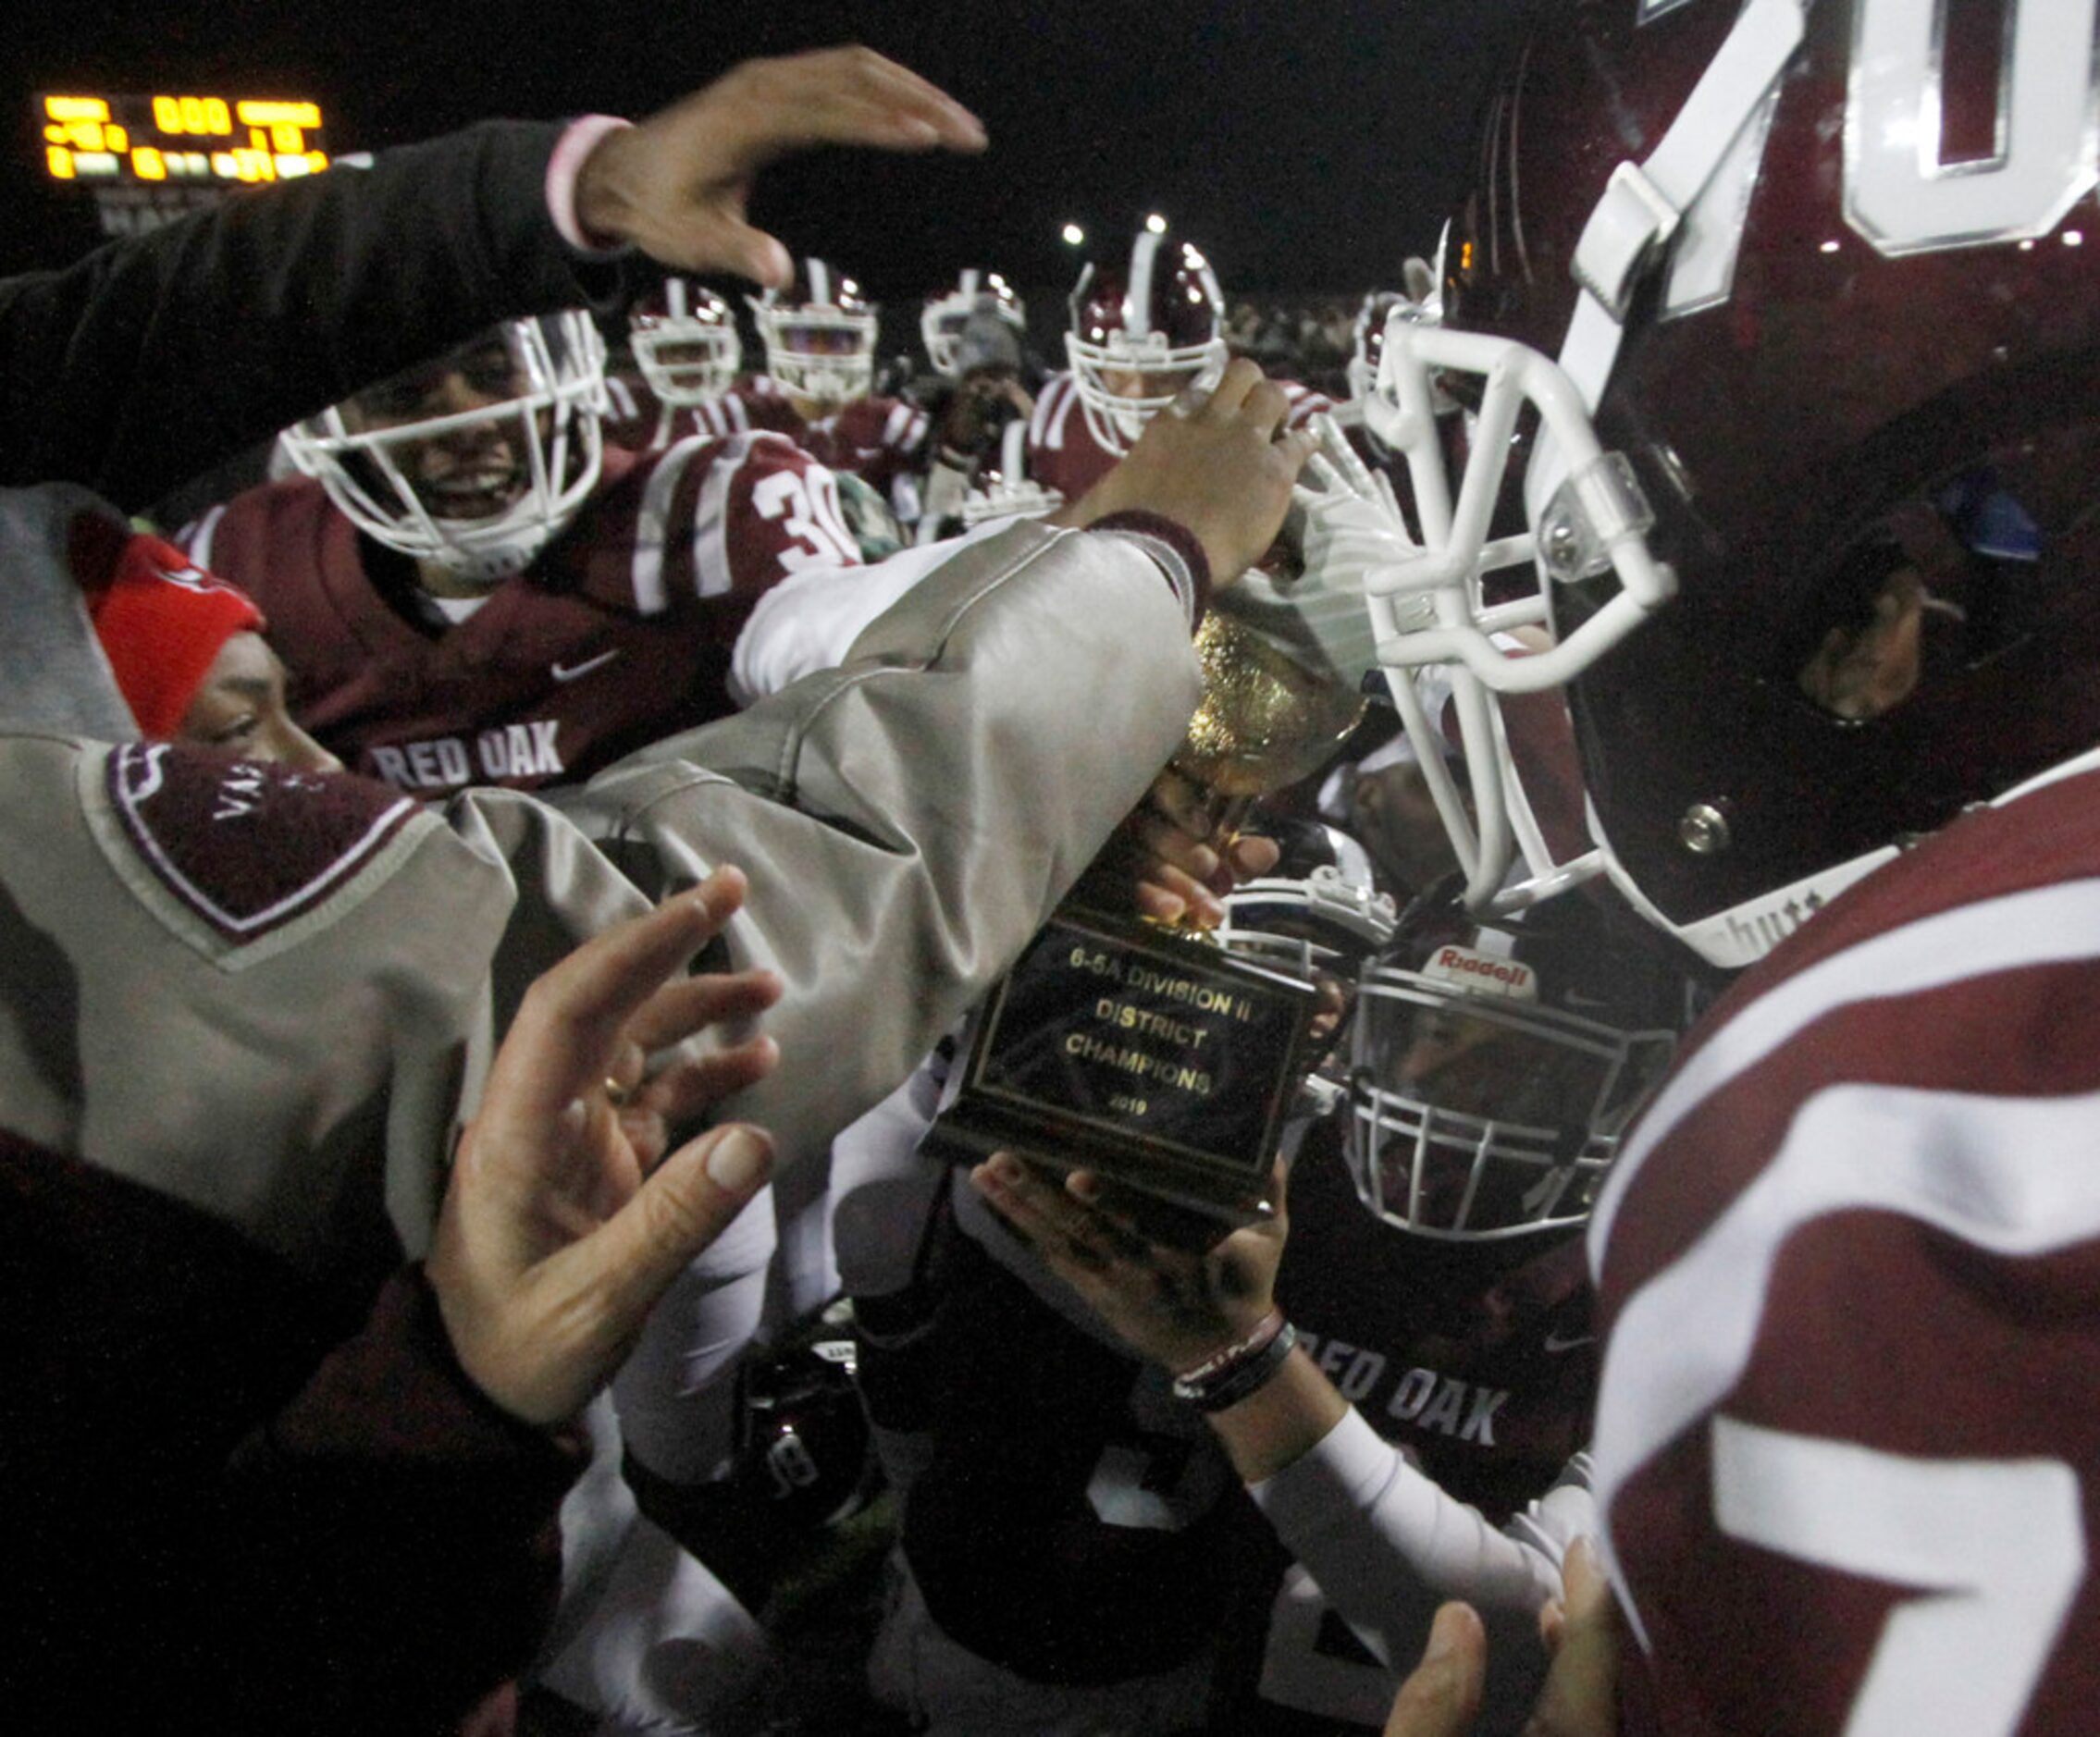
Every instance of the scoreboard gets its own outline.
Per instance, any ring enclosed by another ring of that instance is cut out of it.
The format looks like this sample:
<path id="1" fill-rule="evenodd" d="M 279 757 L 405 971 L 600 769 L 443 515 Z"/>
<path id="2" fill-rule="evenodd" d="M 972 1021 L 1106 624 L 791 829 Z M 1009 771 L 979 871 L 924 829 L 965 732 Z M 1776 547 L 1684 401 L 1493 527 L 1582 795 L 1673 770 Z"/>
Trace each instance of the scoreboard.
<path id="1" fill-rule="evenodd" d="M 53 180 L 94 186 L 210 187 L 270 181 L 319 172 L 329 163 L 321 142 L 323 121 L 319 105 L 312 102 L 166 93 L 146 95 L 45 94 L 37 98 L 46 172 Z"/>
<path id="2" fill-rule="evenodd" d="M 313 175 L 328 167 L 320 105 L 311 101 L 186 93 L 179 91 L 150 94 L 46 93 L 33 98 L 46 188 L 91 191 L 106 235 L 138 234 L 218 201 L 230 191 L 247 186 Z"/>

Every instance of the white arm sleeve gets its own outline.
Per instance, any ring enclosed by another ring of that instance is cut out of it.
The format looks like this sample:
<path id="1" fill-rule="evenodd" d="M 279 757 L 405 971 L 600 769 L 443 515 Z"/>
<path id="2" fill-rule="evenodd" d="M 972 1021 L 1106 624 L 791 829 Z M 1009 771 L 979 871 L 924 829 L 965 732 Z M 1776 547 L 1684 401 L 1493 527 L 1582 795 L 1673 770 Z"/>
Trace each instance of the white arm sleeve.
<path id="1" fill-rule="evenodd" d="M 839 666 L 861 632 L 931 573 L 953 558 L 958 548 L 1007 526 L 1011 522 L 999 522 L 937 544 L 907 548 L 874 565 L 811 567 L 784 578 L 760 597 L 733 649 L 729 691 L 740 707 L 774 694 L 808 674 Z"/>
<path id="2" fill-rule="evenodd" d="M 1410 1658 L 1438 1603 L 1461 1597 L 1485 1609 L 1510 1608 L 1532 1613 L 1560 1591 L 1560 1557 L 1573 1537 L 1595 1531 L 1594 1504 L 1587 1488 L 1587 1456 L 1578 1455 L 1551 1491 L 1501 1530 L 1424 1475 L 1353 1410 L 1321 1442 L 1291 1464 L 1250 1490 L 1283 1541 L 1333 1604 L 1366 1639 L 1385 1642 L 1388 1657 Z"/>

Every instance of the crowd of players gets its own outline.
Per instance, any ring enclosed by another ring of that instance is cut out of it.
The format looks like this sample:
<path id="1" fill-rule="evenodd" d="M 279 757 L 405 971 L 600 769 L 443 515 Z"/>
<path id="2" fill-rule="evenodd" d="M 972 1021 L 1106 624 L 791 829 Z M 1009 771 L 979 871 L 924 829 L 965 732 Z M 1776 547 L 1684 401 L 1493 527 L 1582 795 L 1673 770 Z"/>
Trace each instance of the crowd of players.
<path id="1" fill-rule="evenodd" d="M 1044 368 L 1011 285 L 974 268 L 924 302 L 922 376 L 878 396 L 875 314 L 851 279 L 743 226 L 749 175 L 794 142 L 977 149 L 977 123 L 902 69 L 852 50 L 752 66 L 646 123 L 481 129 L 5 288 L 0 333 L 27 357 L 0 513 L 19 622 L 1 749 L 10 1437 L 21 1437 L 19 1681 L 92 1729 L 177 1695 L 249 1729 L 1241 1732 L 2077 1730 L 2088 1702 L 2090 1100 L 2091 437 L 2100 302 L 2076 224 L 2094 170 L 2030 144 L 1904 157 L 1868 123 L 1921 116 L 1927 54 L 1880 1 L 1638 6 L 1549 6 L 1486 114 L 1480 179 L 1438 252 L 1365 294 L 1340 400 L 1236 359 L 1219 278 L 1201 249 L 1150 225 L 1072 287 L 1063 368 Z M 1192 930 L 1320 995 L 1265 1216 L 1196 1239 L 1090 1169 L 956 1160 L 938 1124 L 969 1012 L 1063 898 Z M 1309 775 L 1229 805 L 1181 748 L 1202 683 L 1232 684 L 1217 623 L 1350 704 Z M 1949 142 L 2006 102 L 2039 137 L 2090 99 L 2093 7 L 2024 9 L 1986 78 L 1958 20 L 1926 45 Z M 828 1607 L 851 1641 L 853 1692 L 812 1692 L 777 1623 L 784 1569 L 880 1492 L 881 1588 Z M 216 338 L 237 258 L 274 274 L 201 452 L 155 425 Z M 273 426 L 272 475 L 156 531 L 113 511 L 144 507 Z M 99 445 L 30 431 L 29 409 L 80 400 Z"/>

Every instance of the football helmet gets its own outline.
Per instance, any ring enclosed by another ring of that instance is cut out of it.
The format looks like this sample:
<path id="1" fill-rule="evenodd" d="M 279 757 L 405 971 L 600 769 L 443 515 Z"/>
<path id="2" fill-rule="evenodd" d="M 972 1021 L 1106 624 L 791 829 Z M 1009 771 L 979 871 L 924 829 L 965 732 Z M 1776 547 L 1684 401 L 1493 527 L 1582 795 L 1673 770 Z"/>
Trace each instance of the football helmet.
<path id="1" fill-rule="evenodd" d="M 741 364 L 741 345 L 732 307 L 723 297 L 683 277 L 669 276 L 658 290 L 636 301 L 629 311 L 630 344 L 637 368 L 657 398 L 663 403 L 685 408 L 710 401 L 730 389 Z"/>
<path id="2" fill-rule="evenodd" d="M 970 268 L 963 271 L 956 286 L 942 295 L 927 300 L 921 314 L 921 337 L 930 363 L 938 374 L 952 380 L 960 377 L 957 346 L 971 315 L 988 313 L 1011 328 L 1017 341 L 1025 347 L 1026 323 L 1024 307 L 1017 293 L 999 274 Z"/>
<path id="3" fill-rule="evenodd" d="M 1664 1072 L 1690 1009 L 1687 979 L 1640 925 L 1578 896 L 1534 907 L 1516 919 L 1483 921 L 1467 913 L 1455 876 L 1409 907 L 1390 947 L 1362 972 L 1352 1034 L 1347 1159 L 1359 1196 L 1369 1210 L 1393 1227 L 1441 1241 L 1483 1241 L 1577 1226 L 1586 1220 L 1623 1130 Z"/>
<path id="4" fill-rule="evenodd" d="M 784 290 L 768 290 L 760 297 L 747 297 L 763 345 L 768 373 L 786 393 L 825 404 L 836 404 L 869 396 L 873 388 L 878 328 L 876 308 L 860 296 L 858 286 L 820 258 L 799 260 L 792 284 Z"/>
<path id="5" fill-rule="evenodd" d="M 1235 955 L 1313 985 L 1321 998 L 1309 1033 L 1315 1047 L 1307 1065 L 1316 1072 L 1329 1072 L 1329 1060 L 1352 1009 L 1356 976 L 1365 959 L 1390 942 L 1398 917 L 1393 898 L 1379 889 L 1368 853 L 1345 832 L 1316 822 L 1292 820 L 1278 829 L 1283 854 L 1272 873 L 1240 883 L 1223 899 L 1225 915 L 1214 939 Z M 1330 1087 L 1314 1091 L 1324 1114 L 1339 1098 L 1340 1069 L 1333 1069 Z"/>
<path id="6" fill-rule="evenodd" d="M 1035 482 L 1026 474 L 1026 419 L 1015 419 L 1001 430 L 999 457 L 996 468 L 981 469 L 962 504 L 961 517 L 966 529 L 993 520 L 1018 516 L 1039 517 L 1054 511 L 1065 503 L 1061 491 Z"/>
<path id="7" fill-rule="evenodd" d="M 280 447 L 297 470 L 318 480 L 335 505 L 362 531 L 387 547 L 490 585 L 521 571 L 573 517 L 598 485 L 601 467 L 605 347 L 587 314 L 575 312 L 501 323 L 448 354 L 380 383 L 282 432 Z"/>
<path id="8" fill-rule="evenodd" d="M 1225 307 L 1217 277 L 1204 256 L 1193 245 L 1148 228 L 1136 236 L 1127 266 L 1086 265 L 1069 298 L 1070 324 L 1065 342 L 1076 388 L 1090 434 L 1107 451 L 1125 454 L 1149 420 L 1186 389 L 1215 388 L 1229 357 L 1224 339 Z"/>
<path id="9" fill-rule="evenodd" d="M 1436 324 L 1441 314 L 1437 300 L 1437 277 L 1427 261 L 1411 256 L 1403 265 L 1404 290 L 1368 290 L 1353 326 L 1353 355 L 1345 369 L 1351 402 L 1368 399 L 1376 385 L 1386 327 L 1395 317 L 1410 323 Z"/>
<path id="10" fill-rule="evenodd" d="M 848 1312 L 836 1322 L 831 1317 L 845 1305 L 834 1305 L 821 1327 L 795 1344 L 751 1357 L 740 1374 L 741 1413 L 732 1484 L 751 1509 L 797 1529 L 817 1529 L 841 1521 L 866 1505 L 880 1485 L 871 1433 L 857 1383 L 858 1355 Z"/>
<path id="11" fill-rule="evenodd" d="M 1344 831 L 1316 822 L 1290 822 L 1278 841 L 1285 850 L 1272 873 L 1239 883 L 1223 900 L 1225 916 L 1216 940 L 1234 953 L 1310 980 L 1322 972 L 1353 977 L 1365 959 L 1390 942 L 1399 916 L 1392 897 L 1379 889 L 1371 860 L 1364 847 Z"/>
<path id="12" fill-rule="evenodd" d="M 1439 328 L 1390 324 L 1370 420 L 1407 458 L 1427 547 L 1367 582 L 1373 613 L 1428 597 L 1433 622 L 1381 621 L 1398 702 L 1410 668 L 1451 664 L 1479 828 L 1446 810 L 1478 905 L 1513 905 L 1557 877 L 1606 873 L 1646 915 L 1719 964 L 1747 964 L 1909 840 L 2094 746 L 2100 733 L 2100 268 L 2094 246 L 2093 6 L 1934 9 L 1891 0 L 1558 0 L 1488 110 L 1476 189 L 1453 222 Z M 1496 696 L 1565 684 L 1593 845 L 1579 862 L 1541 860 L 1526 841 L 1527 880 L 1503 888 L 1523 795 L 1501 744 Z M 1469 402 L 1468 437 L 1452 462 L 1429 407 L 1437 385 Z"/>

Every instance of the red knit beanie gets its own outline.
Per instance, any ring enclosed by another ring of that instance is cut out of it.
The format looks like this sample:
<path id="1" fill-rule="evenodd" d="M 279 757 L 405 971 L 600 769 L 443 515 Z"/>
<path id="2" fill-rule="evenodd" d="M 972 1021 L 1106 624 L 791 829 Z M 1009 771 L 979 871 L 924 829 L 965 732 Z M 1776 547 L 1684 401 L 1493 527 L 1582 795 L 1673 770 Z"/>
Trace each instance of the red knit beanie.
<path id="1" fill-rule="evenodd" d="M 105 582 L 87 590 L 87 608 L 125 700 L 146 740 L 167 740 L 175 734 L 225 641 L 238 632 L 261 630 L 265 619 L 252 599 L 238 587 L 198 568 L 172 546 L 147 535 L 131 535 L 124 543 Z"/>

